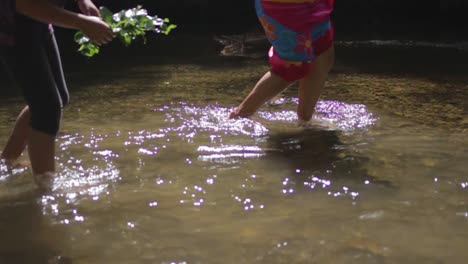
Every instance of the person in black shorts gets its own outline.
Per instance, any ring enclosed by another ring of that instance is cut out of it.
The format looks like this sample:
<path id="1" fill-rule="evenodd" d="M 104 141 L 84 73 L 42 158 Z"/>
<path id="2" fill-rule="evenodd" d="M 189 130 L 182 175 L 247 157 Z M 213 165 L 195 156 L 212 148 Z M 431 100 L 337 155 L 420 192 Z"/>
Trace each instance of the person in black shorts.
<path id="1" fill-rule="evenodd" d="M 69 102 L 69 95 L 61 64 L 61 60 L 51 24 L 81 30 L 95 43 L 99 45 L 104 44 L 112 40 L 113 34 L 109 26 L 99 18 L 99 11 L 90 0 L 76 0 L 83 14 L 79 14 L 65 10 L 60 4 L 53 4 L 46 0 L 16 0 L 16 4 L 4 5 L 16 7 L 13 24 L 11 19 L 0 19 L 0 35 L 1 59 L 7 67 L 22 91 L 27 105 L 18 116 L 12 132 L 0 156 L 3 163 L 13 166 L 27 146 L 35 181 L 40 187 L 48 188 L 55 174 L 55 140 L 60 127 L 63 107 Z M 5 9 L 0 17 L 12 17 L 6 14 Z M 0 0 L 4 3 L 11 0 Z"/>

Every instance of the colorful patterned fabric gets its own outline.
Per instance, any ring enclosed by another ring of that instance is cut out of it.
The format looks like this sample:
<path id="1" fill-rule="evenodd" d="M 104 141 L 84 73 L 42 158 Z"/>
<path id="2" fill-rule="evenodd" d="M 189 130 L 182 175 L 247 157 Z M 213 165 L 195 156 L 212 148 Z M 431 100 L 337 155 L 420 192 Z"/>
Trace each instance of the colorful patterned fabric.
<path id="1" fill-rule="evenodd" d="M 0 0 L 0 46 L 1 48 L 13 46 L 14 44 L 14 37 L 13 37 L 15 26 L 14 28 L 15 6 L 15 0 Z"/>
<path id="2" fill-rule="evenodd" d="M 317 1 L 319 0 L 265 0 L 269 2 L 273 2 L 290 3 L 312 3 Z"/>
<path id="3" fill-rule="evenodd" d="M 330 20 L 330 14 L 333 10 L 333 0 L 319 0 L 304 3 L 276 2 L 265 0 L 256 0 L 256 9 L 259 19 L 272 46 L 269 52 L 269 57 L 273 72 L 290 81 L 300 79 L 308 72 L 310 63 L 314 58 L 322 53 L 332 46 L 334 34 L 332 24 Z"/>

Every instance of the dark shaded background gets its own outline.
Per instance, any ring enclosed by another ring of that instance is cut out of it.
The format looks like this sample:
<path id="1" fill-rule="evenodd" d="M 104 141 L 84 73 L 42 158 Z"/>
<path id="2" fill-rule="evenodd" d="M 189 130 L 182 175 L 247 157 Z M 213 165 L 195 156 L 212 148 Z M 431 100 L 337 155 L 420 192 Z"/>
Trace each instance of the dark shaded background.
<path id="1" fill-rule="evenodd" d="M 220 47 L 213 41 L 206 41 L 217 36 L 250 33 L 264 34 L 255 14 L 254 0 L 93 0 L 97 6 L 106 6 L 114 12 L 141 5 L 148 10 L 150 14 L 168 18 L 179 27 L 168 36 L 157 36 L 151 33 L 147 45 L 132 44 L 130 48 L 123 49 L 121 44 L 117 40 L 105 47 L 107 54 L 119 54 L 126 53 L 152 55 L 180 55 L 185 56 L 202 55 L 206 52 L 219 52 Z M 337 40 L 417 40 L 439 42 L 468 41 L 468 0 L 335 0 L 335 10 L 333 14 Z M 56 33 L 59 40 L 63 56 L 80 57 L 76 51 L 77 46 L 73 41 L 74 30 L 66 30 L 57 28 Z M 67 8 L 76 11 L 77 7 L 74 1 L 68 1 Z M 106 55 L 101 53 L 100 58 L 106 60 Z"/>
<path id="2" fill-rule="evenodd" d="M 168 36 L 150 34 L 146 46 L 139 41 L 126 48 L 118 41 L 114 41 L 102 49 L 101 54 L 91 59 L 86 58 L 77 52 L 77 46 L 73 40 L 74 30 L 56 28 L 56 33 L 65 66 L 67 72 L 78 71 L 93 65 L 105 65 L 105 67 L 122 67 L 128 64 L 136 57 L 135 63 L 140 63 L 142 57 L 156 57 L 159 62 L 164 63 L 164 59 L 174 63 L 178 58 L 192 61 L 205 59 L 207 55 L 218 54 L 223 47 L 213 39 L 217 36 L 248 33 L 264 34 L 255 15 L 254 0 L 93 0 L 97 6 L 106 6 L 114 12 L 141 5 L 148 10 L 150 14 L 170 18 L 178 27 Z M 468 46 L 468 0 L 335 0 L 335 10 L 333 14 L 337 40 L 418 40 L 436 42 L 464 42 Z M 0 94 L 17 93 L 9 84 L 4 71 L 0 70 L 0 86 L 7 89 L 0 89 Z M 446 58 L 447 63 L 466 65 L 458 56 Z M 77 12 L 77 7 L 73 0 L 69 0 L 66 7 Z M 265 50 L 268 45 L 265 43 L 261 50 Z M 116 64 L 116 60 L 122 62 Z"/>
<path id="3" fill-rule="evenodd" d="M 335 7 L 334 18 L 337 28 L 337 33 L 346 36 L 356 35 L 389 37 L 394 36 L 417 36 L 418 38 L 439 39 L 449 38 L 454 39 L 460 38 L 464 39 L 468 38 L 468 1 L 463 0 L 335 0 Z M 253 0 L 138 0 L 95 0 L 96 5 L 105 5 L 115 11 L 141 4 L 151 12 L 162 16 L 169 17 L 181 27 L 177 30 L 183 32 L 216 33 L 224 34 L 239 33 L 248 30 L 257 25 L 254 8 Z"/>

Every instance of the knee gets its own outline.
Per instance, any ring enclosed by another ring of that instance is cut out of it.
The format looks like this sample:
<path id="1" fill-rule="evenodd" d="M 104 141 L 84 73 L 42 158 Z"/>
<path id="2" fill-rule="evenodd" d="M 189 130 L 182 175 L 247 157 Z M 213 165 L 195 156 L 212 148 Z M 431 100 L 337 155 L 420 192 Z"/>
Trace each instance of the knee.
<path id="1" fill-rule="evenodd" d="M 56 136 L 60 128 L 60 124 L 62 115 L 62 104 L 58 103 L 54 104 L 44 104 L 40 106 L 29 106 L 31 114 L 31 127 L 35 130 L 45 133 L 52 136 Z"/>
<path id="2" fill-rule="evenodd" d="M 322 68 L 328 72 L 331 70 L 335 62 L 335 53 L 334 48 L 333 46 L 320 55 L 318 61 L 320 61 L 320 64 Z"/>
<path id="3" fill-rule="evenodd" d="M 70 97 L 68 93 L 61 96 L 62 103 L 61 101 L 61 108 L 63 108 L 67 106 L 70 102 Z"/>

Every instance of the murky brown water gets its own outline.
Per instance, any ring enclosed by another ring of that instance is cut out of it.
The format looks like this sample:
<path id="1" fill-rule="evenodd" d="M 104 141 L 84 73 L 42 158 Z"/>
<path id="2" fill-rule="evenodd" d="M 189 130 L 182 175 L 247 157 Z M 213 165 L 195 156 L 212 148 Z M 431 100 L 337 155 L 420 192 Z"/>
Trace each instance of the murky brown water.
<path id="1" fill-rule="evenodd" d="M 466 121 L 466 78 L 461 74 L 434 70 L 398 72 L 405 70 L 391 65 L 392 60 L 360 61 L 367 54 L 357 47 L 342 47 L 337 50 L 338 61 L 327 85 L 327 89 L 317 108 L 316 121 L 307 130 L 298 126 L 294 112 L 297 100 L 294 88 L 284 94 L 280 105 L 266 106 L 251 120 L 227 120 L 228 111 L 239 102 L 266 68 L 265 60 L 242 58 L 214 58 L 202 63 L 151 64 L 149 59 L 123 69 L 98 66 L 69 73 L 73 102 L 65 112 L 63 131 L 58 141 L 60 174 L 51 193 L 41 194 L 36 191 L 27 167 L 0 176 L 0 263 L 117 263 L 438 263 L 465 263 L 468 256 L 468 193 Z M 20 108 L 20 98 L 0 99 L 0 123 L 0 145 L 4 144 L 15 115 Z M 393 54 L 386 48 L 375 49 L 375 54 Z"/>

